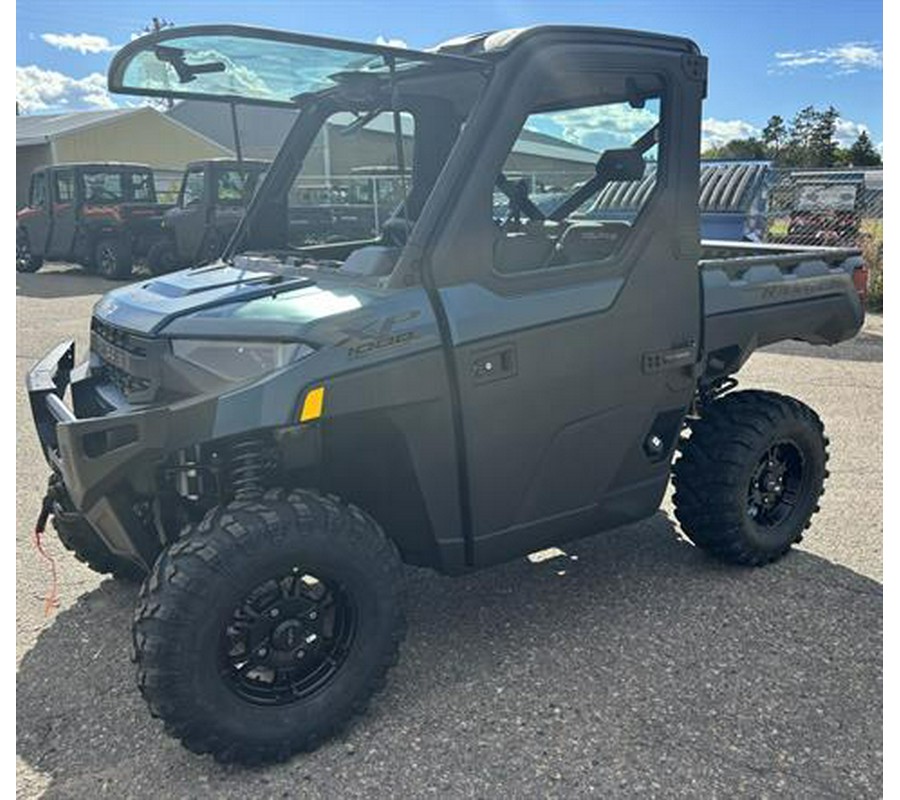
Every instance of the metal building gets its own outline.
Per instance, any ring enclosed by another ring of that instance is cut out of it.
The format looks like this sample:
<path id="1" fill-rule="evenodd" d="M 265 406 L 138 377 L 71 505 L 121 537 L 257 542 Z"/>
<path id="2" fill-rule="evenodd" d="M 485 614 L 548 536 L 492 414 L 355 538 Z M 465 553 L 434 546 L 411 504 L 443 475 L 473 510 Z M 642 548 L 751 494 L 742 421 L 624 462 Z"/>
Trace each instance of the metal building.
<path id="1" fill-rule="evenodd" d="M 25 205 L 31 172 L 39 166 L 64 163 L 114 161 L 144 163 L 158 170 L 181 171 L 190 160 L 232 156 L 231 150 L 153 108 L 145 106 L 138 108 L 57 114 L 20 116 L 16 117 L 17 208 Z"/>

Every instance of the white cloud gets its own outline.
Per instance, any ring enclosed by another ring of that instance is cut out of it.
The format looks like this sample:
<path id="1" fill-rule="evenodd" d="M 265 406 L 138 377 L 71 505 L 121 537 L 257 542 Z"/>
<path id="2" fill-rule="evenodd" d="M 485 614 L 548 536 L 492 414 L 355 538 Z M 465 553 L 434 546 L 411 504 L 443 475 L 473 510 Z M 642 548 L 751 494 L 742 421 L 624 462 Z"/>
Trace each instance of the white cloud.
<path id="1" fill-rule="evenodd" d="M 399 48 L 408 48 L 407 42 L 398 38 L 389 38 L 379 35 L 374 42 L 378 45 Z"/>
<path id="2" fill-rule="evenodd" d="M 841 147 L 850 147 L 863 131 L 870 132 L 867 125 L 849 120 L 838 118 L 835 124 L 835 139 Z"/>
<path id="3" fill-rule="evenodd" d="M 883 66 L 883 53 L 881 45 L 869 42 L 849 42 L 826 48 L 795 51 L 775 52 L 774 71 L 785 71 L 814 66 L 827 66 L 833 68 L 837 74 L 851 74 L 864 69 L 882 70 Z"/>
<path id="4" fill-rule="evenodd" d="M 61 34 L 53 33 L 43 33 L 40 38 L 45 42 L 61 50 L 73 50 L 83 54 L 93 54 L 117 51 L 120 45 L 111 44 L 106 37 L 86 33 L 76 34 L 65 33 Z"/>
<path id="5" fill-rule="evenodd" d="M 115 108 L 116 104 L 107 91 L 106 76 L 98 72 L 92 73 L 81 79 L 77 79 L 65 74 L 51 70 L 46 70 L 34 65 L 24 67 L 16 66 L 16 99 L 23 112 L 47 111 L 62 108 L 66 110 L 79 108 L 91 110 Z"/>
<path id="6" fill-rule="evenodd" d="M 745 139 L 760 135 L 760 129 L 751 123 L 744 120 L 718 120 L 714 118 L 707 118 L 702 121 L 701 129 L 702 139 L 702 150 L 706 150 L 712 147 L 719 147 L 734 139 Z"/>
<path id="7" fill-rule="evenodd" d="M 623 104 L 583 108 L 546 115 L 548 119 L 562 128 L 562 139 L 584 146 L 597 147 L 600 139 L 604 140 L 613 139 L 622 142 L 629 142 L 644 133 L 658 121 L 658 113 L 647 108 L 635 109 Z M 611 146 L 605 142 L 603 146 Z"/>

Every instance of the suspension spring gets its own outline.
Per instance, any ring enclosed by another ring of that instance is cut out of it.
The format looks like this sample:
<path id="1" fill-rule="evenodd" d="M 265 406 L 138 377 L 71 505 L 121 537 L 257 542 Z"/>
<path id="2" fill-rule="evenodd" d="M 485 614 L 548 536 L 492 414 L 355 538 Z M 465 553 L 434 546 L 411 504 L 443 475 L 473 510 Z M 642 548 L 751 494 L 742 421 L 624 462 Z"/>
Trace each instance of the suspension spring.
<path id="1" fill-rule="evenodd" d="M 249 500 L 257 498 L 263 493 L 263 478 L 266 472 L 265 445 L 260 439 L 245 439 L 232 444 L 230 451 L 230 478 L 235 500 Z"/>

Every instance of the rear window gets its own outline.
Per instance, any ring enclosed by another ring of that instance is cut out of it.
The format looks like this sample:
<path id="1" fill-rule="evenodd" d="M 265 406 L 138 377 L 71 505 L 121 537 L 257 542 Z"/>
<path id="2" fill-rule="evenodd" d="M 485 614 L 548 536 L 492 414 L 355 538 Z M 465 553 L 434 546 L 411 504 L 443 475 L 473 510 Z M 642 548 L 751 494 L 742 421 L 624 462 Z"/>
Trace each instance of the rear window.
<path id="1" fill-rule="evenodd" d="M 120 172 L 92 171 L 83 173 L 82 177 L 85 202 L 91 204 L 111 204 L 123 202 L 123 176 Z"/>

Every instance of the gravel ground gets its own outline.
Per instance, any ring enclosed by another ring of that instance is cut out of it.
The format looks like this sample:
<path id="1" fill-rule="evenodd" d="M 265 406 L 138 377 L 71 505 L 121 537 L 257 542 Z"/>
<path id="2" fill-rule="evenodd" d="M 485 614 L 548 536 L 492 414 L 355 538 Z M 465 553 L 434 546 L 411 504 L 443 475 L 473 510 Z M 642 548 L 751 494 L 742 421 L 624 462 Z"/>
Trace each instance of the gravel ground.
<path id="1" fill-rule="evenodd" d="M 759 570 L 732 569 L 713 562 L 679 538 L 667 504 L 653 519 L 574 543 L 560 557 L 537 564 L 522 560 L 455 580 L 409 568 L 409 630 L 400 663 L 366 715 L 320 750 L 275 767 L 253 770 L 228 769 L 183 750 L 150 718 L 135 687 L 129 656 L 129 622 L 136 589 L 99 578 L 73 560 L 51 536 L 47 543 L 59 566 L 62 604 L 55 616 L 44 618 L 42 598 L 50 579 L 29 538 L 46 478 L 21 381 L 31 363 L 60 339 L 74 334 L 84 353 L 90 307 L 111 284 L 56 264 L 35 276 L 17 276 L 17 784 L 19 797 L 357 797 L 577 797 L 880 797 L 882 793 L 882 379 L 880 318 L 873 318 L 858 340 L 830 349 L 785 344 L 755 355 L 741 375 L 742 383 L 795 394 L 818 410 L 832 437 L 832 474 L 819 516 L 803 545 L 778 564 Z"/>

